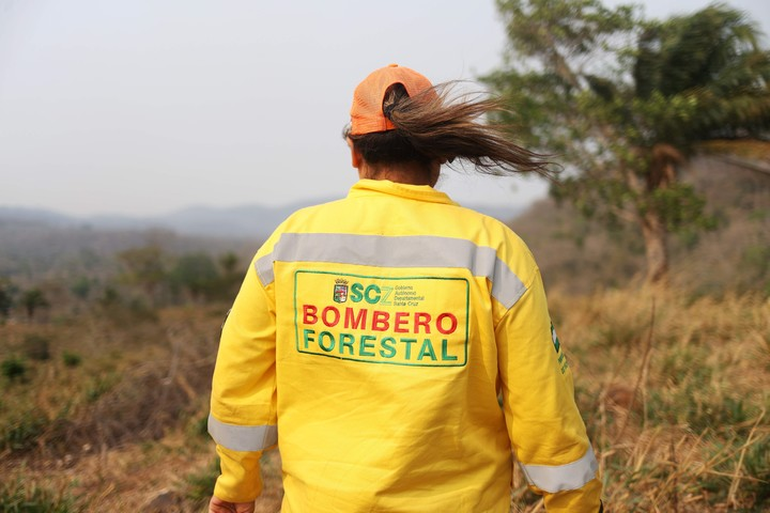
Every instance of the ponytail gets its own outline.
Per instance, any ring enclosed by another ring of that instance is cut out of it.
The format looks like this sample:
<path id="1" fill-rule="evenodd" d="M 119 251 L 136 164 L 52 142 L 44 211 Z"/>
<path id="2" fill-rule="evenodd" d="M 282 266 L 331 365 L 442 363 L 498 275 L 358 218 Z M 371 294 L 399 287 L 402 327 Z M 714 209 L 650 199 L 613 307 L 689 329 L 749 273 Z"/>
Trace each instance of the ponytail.
<path id="1" fill-rule="evenodd" d="M 396 126 L 394 130 L 350 136 L 348 127 L 344 135 L 351 140 L 355 148 L 368 163 L 375 164 L 382 163 L 389 164 L 411 162 L 426 164 L 433 161 L 453 163 L 458 159 L 460 164 L 467 161 L 480 173 L 495 175 L 526 173 L 536 173 L 551 178 L 558 169 L 558 165 L 548 160 L 548 155 L 538 154 L 513 143 L 507 125 L 487 124 L 481 121 L 491 113 L 504 110 L 500 100 L 474 95 L 464 94 L 454 99 L 450 98 L 457 82 L 437 85 L 410 98 L 401 84 L 395 84 L 387 90 L 383 102 L 383 113 Z"/>

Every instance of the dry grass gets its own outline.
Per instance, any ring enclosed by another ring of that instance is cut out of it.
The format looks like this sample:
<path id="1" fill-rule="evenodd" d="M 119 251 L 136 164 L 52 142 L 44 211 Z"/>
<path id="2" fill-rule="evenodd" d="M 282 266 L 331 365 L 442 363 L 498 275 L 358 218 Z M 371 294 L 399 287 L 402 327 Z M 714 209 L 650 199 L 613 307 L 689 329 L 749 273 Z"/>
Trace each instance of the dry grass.
<path id="1" fill-rule="evenodd" d="M 674 291 L 648 290 L 609 290 L 583 297 L 550 291 L 550 301 L 555 322 L 569 355 L 577 386 L 577 398 L 600 460 L 608 512 L 767 511 L 770 501 L 770 301 L 758 295 L 692 298 Z M 220 323 L 226 305 L 166 308 L 154 315 L 138 312 L 86 315 L 35 325 L 19 323 L 0 326 L 0 359 L 23 356 L 30 333 L 50 341 L 50 360 L 25 360 L 26 370 L 23 378 L 0 377 L 4 391 L 0 404 L 0 473 L 27 494 L 43 486 L 69 505 L 59 511 L 202 511 L 215 474 L 213 449 L 205 433 L 208 390 Z M 258 511 L 276 512 L 281 502 L 280 457 L 275 451 L 264 458 L 265 490 Z M 540 500 L 529 492 L 517 474 L 511 510 L 517 512 L 543 511 Z M 66 365 L 62 354 L 78 354 L 82 363 Z"/>
<path id="2" fill-rule="evenodd" d="M 638 291 L 609 291 L 579 298 L 551 293 L 551 305 L 567 347 L 571 349 L 580 405 L 598 452 L 606 487 L 606 497 L 612 511 L 698 512 L 703 511 L 765 511 L 770 505 L 770 415 L 770 302 L 762 296 L 733 296 L 718 300 L 706 297 L 695 300 L 670 291 L 649 289 Z"/>

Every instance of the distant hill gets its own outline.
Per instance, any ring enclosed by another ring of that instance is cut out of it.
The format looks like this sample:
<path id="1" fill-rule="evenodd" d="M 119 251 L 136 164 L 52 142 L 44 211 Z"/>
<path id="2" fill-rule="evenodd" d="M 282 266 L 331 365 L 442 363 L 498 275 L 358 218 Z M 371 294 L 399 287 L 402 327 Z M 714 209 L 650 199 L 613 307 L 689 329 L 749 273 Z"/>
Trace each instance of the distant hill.
<path id="1" fill-rule="evenodd" d="M 6 276 L 20 282 L 34 282 L 41 279 L 61 280 L 81 276 L 108 276 L 117 269 L 115 254 L 123 250 L 154 244 L 170 255 L 199 252 L 215 255 L 233 251 L 244 266 L 272 230 L 294 210 L 312 204 L 306 203 L 273 208 L 256 205 L 228 208 L 192 207 L 154 218 L 110 217 L 76 218 L 49 211 L 0 207 L 0 277 Z M 683 172 L 682 177 L 706 197 L 709 211 L 719 220 L 717 229 L 707 233 L 685 233 L 670 236 L 672 282 L 697 294 L 719 294 L 729 290 L 758 290 L 770 295 L 770 175 L 716 159 L 698 158 Z M 545 198 L 523 211 L 517 208 L 479 207 L 475 209 L 508 223 L 531 248 L 538 262 L 547 288 L 565 288 L 567 292 L 588 293 L 604 288 L 625 286 L 643 278 L 645 270 L 644 245 L 638 226 L 626 225 L 611 231 L 597 222 L 584 219 L 567 204 L 559 206 Z"/>
<path id="2" fill-rule="evenodd" d="M 299 208 L 311 205 L 298 203 L 275 208 L 256 205 L 229 208 L 191 207 L 163 216 L 144 218 L 121 216 L 102 216 L 79 218 L 41 209 L 0 207 L 0 277 L 10 277 L 17 281 L 31 283 L 44 279 L 69 281 L 80 276 L 105 277 L 115 272 L 117 267 L 115 255 L 122 251 L 152 244 L 160 247 L 168 254 L 203 252 L 215 255 L 231 252 L 236 254 L 244 264 L 249 261 L 259 246 L 286 217 Z M 506 222 L 514 218 L 522 209 L 498 207 L 483 207 L 477 209 Z"/>
<path id="3" fill-rule="evenodd" d="M 11 207 L 0 207 L 0 225 L 37 223 L 51 227 L 79 227 L 100 230 L 136 231 L 147 230 L 163 230 L 170 231 L 178 235 L 203 237 L 234 238 L 246 238 L 252 240 L 264 240 L 285 219 L 293 212 L 300 208 L 329 201 L 331 199 L 319 199 L 314 201 L 299 202 L 276 207 L 253 205 L 220 208 L 205 206 L 194 206 L 175 211 L 165 215 L 149 217 L 139 217 L 111 215 L 84 217 L 74 217 L 48 210 Z M 506 222 L 510 221 L 525 210 L 525 206 L 469 205 L 469 207 Z"/>
<path id="4" fill-rule="evenodd" d="M 165 230 L 180 235 L 228 238 L 240 238 L 263 239 L 284 219 L 294 210 L 307 205 L 295 204 L 278 207 L 269 207 L 254 205 L 226 208 L 199 206 L 182 209 L 165 215 L 146 217 L 115 215 L 102 215 L 83 217 L 75 217 L 48 210 L 0 206 L 0 226 L 12 224 L 33 224 L 62 228 L 85 228 L 104 231 L 124 231 Z"/>

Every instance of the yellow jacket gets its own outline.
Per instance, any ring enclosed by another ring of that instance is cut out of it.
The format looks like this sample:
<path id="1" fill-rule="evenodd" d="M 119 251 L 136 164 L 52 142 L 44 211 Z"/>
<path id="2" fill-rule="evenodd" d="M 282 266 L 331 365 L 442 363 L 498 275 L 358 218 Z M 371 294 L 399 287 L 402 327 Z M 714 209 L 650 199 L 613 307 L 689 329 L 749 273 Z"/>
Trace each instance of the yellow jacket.
<path id="1" fill-rule="evenodd" d="M 209 431 L 216 442 L 222 469 L 214 492 L 219 498 L 236 502 L 250 501 L 260 494 L 259 456 L 277 442 L 282 457 L 284 494 L 282 512 L 508 512 L 514 454 L 534 491 L 543 494 L 548 511 L 599 512 L 601 488 L 594 455 L 575 402 L 571 373 L 551 323 L 539 271 L 528 248 L 510 229 L 496 220 L 460 206 L 433 188 L 361 179 L 343 200 L 300 210 L 287 219 L 258 251 L 224 325 L 214 376 Z"/>

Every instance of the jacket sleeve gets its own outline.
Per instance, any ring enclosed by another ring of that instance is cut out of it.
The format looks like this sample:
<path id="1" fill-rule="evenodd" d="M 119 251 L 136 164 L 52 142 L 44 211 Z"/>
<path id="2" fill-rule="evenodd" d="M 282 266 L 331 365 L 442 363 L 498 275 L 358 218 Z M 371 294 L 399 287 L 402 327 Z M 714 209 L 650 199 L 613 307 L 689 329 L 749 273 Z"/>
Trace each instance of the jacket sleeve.
<path id="1" fill-rule="evenodd" d="M 551 322 L 539 270 L 535 267 L 521 297 L 503 316 L 496 328 L 503 407 L 512 448 L 531 489 L 544 497 L 545 509 L 550 512 L 593 513 L 600 511 L 602 486 L 598 476 L 598 466 L 581 417 L 574 399 L 574 391 L 571 372 Z"/>
<path id="2" fill-rule="evenodd" d="M 262 491 L 259 461 L 262 451 L 277 444 L 275 357 L 275 309 L 271 284 L 264 286 L 259 280 L 253 261 L 223 326 L 213 378 L 210 416 L 208 424 L 209 432 L 214 440 L 221 464 L 221 473 L 214 488 L 214 495 L 221 499 L 233 502 L 248 502 L 254 500 Z"/>

